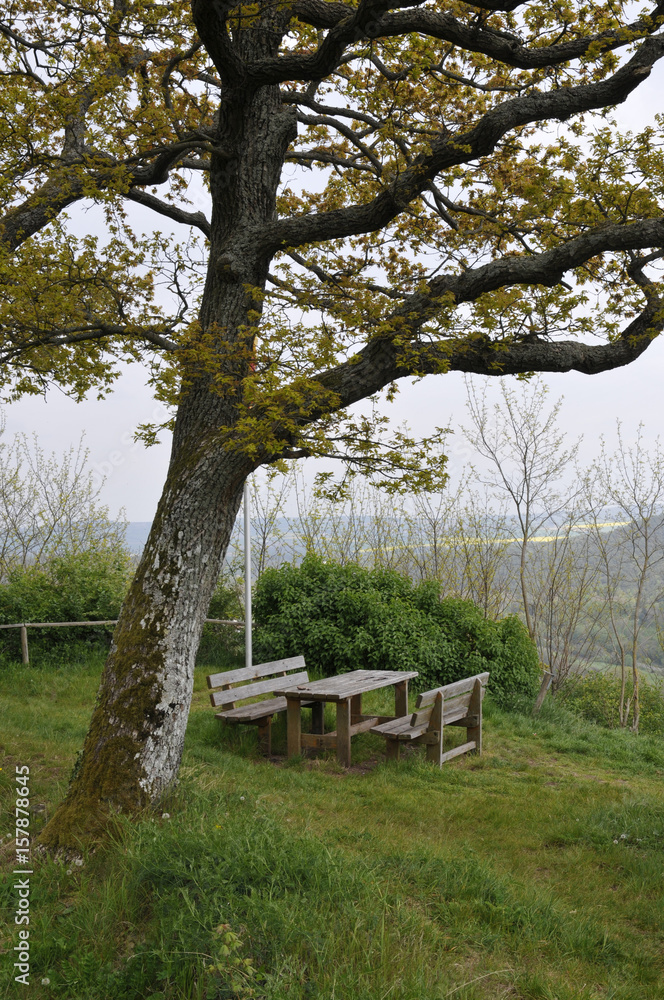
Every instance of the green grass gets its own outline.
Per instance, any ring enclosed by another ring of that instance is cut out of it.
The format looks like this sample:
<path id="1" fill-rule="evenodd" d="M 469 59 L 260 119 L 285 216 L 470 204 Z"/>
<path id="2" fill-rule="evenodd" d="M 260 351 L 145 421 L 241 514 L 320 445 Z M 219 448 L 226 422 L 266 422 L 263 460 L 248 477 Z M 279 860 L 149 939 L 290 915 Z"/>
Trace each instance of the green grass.
<path id="1" fill-rule="evenodd" d="M 157 813 L 123 823 L 117 843 L 82 857 L 83 865 L 33 858 L 30 999 L 205 1000 L 251 996 L 273 1000 L 499 1000 L 652 1000 L 663 997 L 664 740 L 601 729 L 547 702 L 536 723 L 526 713 L 498 711 L 487 698 L 484 756 L 457 758 L 438 771 L 415 752 L 395 765 L 384 763 L 384 742 L 368 733 L 353 741 L 353 768 L 344 774 L 331 755 L 291 762 L 260 759 L 253 727 L 222 728 L 213 717 L 200 668 L 179 786 Z M 32 830 L 37 831 L 62 795 L 94 701 L 100 660 L 55 668 L 4 667 L 0 672 L 2 750 L 0 835 L 6 847 L 12 823 L 14 764 L 28 763 L 31 769 Z M 12 981 L 15 895 L 10 876 L 4 882 L 0 995 L 25 996 L 26 988 Z M 374 692 L 366 706 L 386 711 L 390 693 Z M 282 724 L 275 734 L 275 749 L 285 748 Z M 5 870 L 13 864 L 12 848 L 4 850 Z"/>

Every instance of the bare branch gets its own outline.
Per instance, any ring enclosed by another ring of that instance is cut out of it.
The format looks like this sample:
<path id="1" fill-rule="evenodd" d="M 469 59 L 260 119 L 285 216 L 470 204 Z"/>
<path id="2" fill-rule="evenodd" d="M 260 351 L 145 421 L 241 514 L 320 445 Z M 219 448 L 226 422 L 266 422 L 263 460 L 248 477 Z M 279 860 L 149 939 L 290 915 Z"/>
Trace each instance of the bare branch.
<path id="1" fill-rule="evenodd" d="M 377 175 L 378 171 L 374 165 L 363 163 L 356 158 L 350 159 L 345 158 L 324 150 L 306 150 L 302 151 L 295 151 L 286 155 L 285 161 L 299 163 L 304 166 L 310 166 L 314 162 L 318 162 L 325 163 L 347 169 L 352 169 L 370 172 Z"/>
<path id="2" fill-rule="evenodd" d="M 149 208 L 155 212 L 180 223 L 198 228 L 208 239 L 211 234 L 210 224 L 203 212 L 188 212 L 161 200 L 155 196 L 137 188 L 133 188 L 126 193 L 125 197 L 130 200 Z"/>
<path id="3" fill-rule="evenodd" d="M 371 129 L 364 130 L 361 135 L 355 132 L 342 123 L 331 117 L 324 115 L 312 116 L 310 115 L 298 114 L 298 121 L 308 125 L 321 125 L 333 128 L 346 138 L 368 159 L 373 166 L 377 175 L 380 176 L 382 169 L 382 165 L 379 159 L 366 144 L 361 141 L 361 137 L 371 132 Z"/>
<path id="4" fill-rule="evenodd" d="M 340 107 L 332 107 L 322 104 L 304 92 L 289 91 L 291 92 L 282 92 L 281 99 L 283 104 L 294 104 L 304 106 L 316 111 L 323 115 L 348 118 L 365 123 L 372 128 L 378 128 L 385 123 L 385 119 L 377 119 L 365 113 L 362 113 L 350 108 Z"/>
<path id="5" fill-rule="evenodd" d="M 170 353 L 178 350 L 178 345 L 167 337 L 160 331 L 150 327 L 134 327 L 128 328 L 118 325 L 102 323 L 94 323 L 84 328 L 69 328 L 57 331 L 52 331 L 43 336 L 30 339 L 8 347 L 0 347 L 0 364 L 12 364 L 24 356 L 37 349 L 45 348 L 56 348 L 120 337 L 129 337 L 137 341 L 142 340 L 163 351 Z"/>

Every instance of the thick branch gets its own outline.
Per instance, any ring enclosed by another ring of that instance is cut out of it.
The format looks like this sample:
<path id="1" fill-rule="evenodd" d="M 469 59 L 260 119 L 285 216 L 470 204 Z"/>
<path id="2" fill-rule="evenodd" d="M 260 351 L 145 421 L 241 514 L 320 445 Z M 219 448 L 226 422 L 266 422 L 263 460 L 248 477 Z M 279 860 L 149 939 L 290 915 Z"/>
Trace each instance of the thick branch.
<path id="1" fill-rule="evenodd" d="M 326 2 L 326 0 L 296 0 L 291 9 L 295 16 L 302 22 L 318 28 L 332 28 L 345 18 L 352 15 L 356 10 L 351 6 L 340 2 Z M 511 12 L 524 5 L 525 0 L 509 0 L 505 3 L 498 0 L 469 0 L 468 5 L 475 8 L 499 12 Z M 397 4 L 389 4 L 390 7 L 401 6 Z"/>
<path id="2" fill-rule="evenodd" d="M 357 40 L 377 36 L 382 16 L 392 8 L 415 6 L 425 0 L 399 0 L 395 3 L 388 0 L 361 0 L 356 10 L 350 9 L 340 20 L 338 15 L 344 5 L 334 4 L 334 22 L 315 54 L 304 56 L 295 54 L 266 59 L 246 66 L 247 77 L 254 86 L 270 85 L 290 80 L 316 80 L 323 79 L 335 70 L 342 61 L 346 48 Z"/>
<path id="3" fill-rule="evenodd" d="M 652 37 L 645 40 L 629 62 L 609 78 L 599 83 L 567 87 L 548 93 L 538 93 L 508 100 L 486 113 L 474 128 L 465 133 L 442 137 L 431 144 L 431 152 L 419 156 L 382 192 L 370 202 L 328 212 L 281 220 L 265 228 L 257 237 L 267 252 L 374 231 L 386 226 L 426 189 L 439 172 L 490 154 L 504 135 L 511 130 L 536 122 L 544 122 L 551 119 L 565 120 L 575 114 L 620 103 L 649 75 L 653 65 L 664 56 L 664 37 Z"/>
<path id="4" fill-rule="evenodd" d="M 602 32 L 548 46 L 532 47 L 525 45 L 515 36 L 511 37 L 487 28 L 465 25 L 450 15 L 429 9 L 393 12 L 381 19 L 374 37 L 388 37 L 412 32 L 416 32 L 440 39 L 469 51 L 482 53 L 504 64 L 525 70 L 560 65 L 583 56 L 592 48 L 597 55 L 623 46 L 636 35 L 650 34 L 661 19 L 664 12 L 664 4 L 656 4 L 651 16 L 653 24 L 647 25 L 641 18 L 624 28 Z"/>
<path id="5" fill-rule="evenodd" d="M 451 15 L 427 8 L 395 11 L 394 7 L 417 7 L 422 0 L 404 3 L 362 3 L 353 17 L 344 4 L 318 4 L 310 0 L 303 0 L 294 6 L 300 20 L 330 30 L 316 52 L 310 55 L 285 55 L 248 66 L 247 75 L 257 85 L 280 83 L 289 80 L 322 80 L 337 68 L 347 45 L 362 38 L 371 39 L 419 33 L 443 40 L 468 51 L 479 52 L 508 65 L 523 69 L 533 69 L 559 65 L 582 56 L 592 49 L 599 54 L 626 45 L 633 37 L 652 33 L 664 15 L 664 3 L 657 3 L 648 18 L 640 18 L 623 28 L 606 31 L 549 46 L 527 47 L 518 37 L 489 28 L 465 24 Z M 312 16 L 307 20 L 307 10 Z"/>
<path id="6" fill-rule="evenodd" d="M 372 340 L 350 360 L 313 377 L 312 381 L 336 399 L 332 407 L 322 406 L 291 415 L 300 429 L 337 411 L 368 398 L 399 379 L 455 371 L 498 376 L 522 374 L 534 371 L 563 372 L 573 370 L 592 375 L 628 364 L 639 357 L 664 328 L 664 302 L 658 292 L 658 286 L 643 274 L 644 262 L 659 258 L 661 251 L 638 258 L 633 250 L 664 246 L 664 220 L 656 219 L 624 226 L 603 226 L 542 254 L 510 257 L 455 275 L 432 280 L 428 293 L 416 293 L 396 307 L 391 317 L 397 335 L 383 335 Z M 422 341 L 421 326 L 438 311 L 452 313 L 458 304 L 477 300 L 483 294 L 515 284 L 555 285 L 566 271 L 604 252 L 627 251 L 632 259 L 627 271 L 642 290 L 647 301 L 641 313 L 610 343 L 592 344 L 569 340 L 552 341 L 533 337 L 495 342 L 488 336 L 461 336 Z M 287 450 L 302 446 L 299 434 L 284 429 Z M 316 270 L 296 254 L 290 254 L 297 262 Z M 320 280 L 329 281 L 330 277 L 320 269 Z M 272 462 L 276 455 L 264 459 Z"/>
<path id="7" fill-rule="evenodd" d="M 663 302 L 659 299 L 651 299 L 639 317 L 627 326 L 619 339 L 605 344 L 593 345 L 576 341 L 556 341 L 532 340 L 496 345 L 487 338 L 468 340 L 448 339 L 418 346 L 414 363 L 406 364 L 403 359 L 403 350 L 390 339 L 382 338 L 370 342 L 351 363 L 346 363 L 320 375 L 315 381 L 339 397 L 339 410 L 372 395 L 401 378 L 452 371 L 498 376 L 522 374 L 534 371 L 563 373 L 574 370 L 588 375 L 596 374 L 629 364 L 640 356 L 664 327 Z M 319 419 L 322 414 L 313 414 L 310 420 Z"/>
<path id="8" fill-rule="evenodd" d="M 228 32 L 227 17 L 235 4 L 230 0 L 193 0 L 192 7 L 193 18 L 199 35 L 216 68 L 222 81 L 230 85 L 237 84 L 245 77 L 244 65 L 236 53 Z"/>
<path id="9" fill-rule="evenodd" d="M 507 257 L 473 269 L 469 269 L 457 276 L 442 276 L 431 280 L 428 293 L 416 293 L 405 301 L 400 314 L 408 318 L 411 324 L 422 324 L 440 309 L 441 298 L 448 297 L 456 304 L 475 301 L 482 295 L 498 289 L 520 284 L 554 286 L 560 283 L 565 273 L 604 253 L 627 251 L 664 246 L 664 219 L 642 220 L 628 225 L 611 225 L 595 228 L 550 250 L 537 254 Z"/>
<path id="10" fill-rule="evenodd" d="M 0 246 L 13 253 L 21 244 L 41 230 L 62 211 L 85 196 L 85 186 L 83 178 L 77 173 L 63 169 L 49 179 L 20 205 L 8 211 L 0 221 Z"/>
<path id="11" fill-rule="evenodd" d="M 117 180 L 117 171 L 124 169 L 129 173 L 129 187 L 126 196 L 178 221 L 195 225 L 208 235 L 204 227 L 208 224 L 202 213 L 187 213 L 174 208 L 173 213 L 164 210 L 164 203 L 151 195 L 138 191 L 141 187 L 164 184 L 168 181 L 171 170 L 180 164 L 189 162 L 192 150 L 199 148 L 210 149 L 208 138 L 202 133 L 200 137 L 187 139 L 155 150 L 149 150 L 134 157 L 135 164 L 120 163 L 113 158 L 93 150 L 88 153 L 90 170 L 86 177 L 81 174 L 84 160 L 56 167 L 50 177 L 21 203 L 8 211 L 0 221 L 0 242 L 10 253 L 42 229 L 55 217 L 70 205 L 90 195 L 91 181 L 101 193 Z M 223 158 L 224 152 L 214 149 Z M 153 162 L 144 162 L 151 157 Z M 105 164 L 99 169 L 100 161 Z"/>

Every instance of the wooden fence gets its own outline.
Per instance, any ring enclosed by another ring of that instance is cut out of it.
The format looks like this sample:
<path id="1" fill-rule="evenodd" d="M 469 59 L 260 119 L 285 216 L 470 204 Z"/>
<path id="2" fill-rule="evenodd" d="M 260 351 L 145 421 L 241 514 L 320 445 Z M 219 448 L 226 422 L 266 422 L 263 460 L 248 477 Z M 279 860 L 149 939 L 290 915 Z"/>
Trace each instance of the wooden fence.
<path id="1" fill-rule="evenodd" d="M 29 622 L 6 624 L 0 624 L 0 629 L 9 629 L 16 628 L 20 629 L 22 659 L 23 665 L 29 665 L 28 628 L 50 628 L 69 627 L 92 626 L 115 625 L 118 620 L 103 620 L 101 621 L 55 622 L 33 623 Z M 205 623 L 232 626 L 236 628 L 244 628 L 244 621 L 233 620 L 206 619 Z"/>

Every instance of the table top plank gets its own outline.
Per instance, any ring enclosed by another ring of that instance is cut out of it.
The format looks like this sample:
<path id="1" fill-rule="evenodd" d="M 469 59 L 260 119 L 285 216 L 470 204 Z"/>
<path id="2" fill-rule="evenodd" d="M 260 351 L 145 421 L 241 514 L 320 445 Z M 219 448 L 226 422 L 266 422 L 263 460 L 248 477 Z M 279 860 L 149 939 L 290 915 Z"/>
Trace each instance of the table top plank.
<path id="1" fill-rule="evenodd" d="M 341 701 L 360 694 L 397 684 L 418 677 L 418 671 L 359 670 L 297 685 L 290 684 L 288 678 L 284 678 L 282 683 L 277 682 L 273 689 L 274 694 L 284 695 L 288 698 L 303 700 L 311 698 L 323 701 Z"/>

